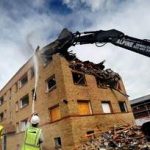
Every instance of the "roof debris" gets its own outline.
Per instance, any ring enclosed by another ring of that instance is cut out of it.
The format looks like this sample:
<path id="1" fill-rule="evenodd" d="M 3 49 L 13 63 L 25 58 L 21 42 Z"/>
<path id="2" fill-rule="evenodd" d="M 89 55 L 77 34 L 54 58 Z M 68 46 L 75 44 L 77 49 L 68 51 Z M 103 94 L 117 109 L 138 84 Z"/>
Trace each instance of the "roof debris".
<path id="1" fill-rule="evenodd" d="M 119 89 L 118 88 L 119 80 L 120 82 L 121 78 L 119 74 L 115 72 L 110 69 L 105 69 L 105 68 L 104 64 L 105 60 L 97 64 L 94 63 L 89 61 L 82 61 L 77 58 L 76 55 L 70 52 L 67 52 L 62 54 L 70 63 L 69 67 L 76 71 L 82 72 L 86 74 L 94 75 L 96 77 L 97 83 L 101 88 L 110 88 L 118 91 L 125 96 L 128 96 L 124 93 L 121 93 L 123 92 Z"/>
<path id="2" fill-rule="evenodd" d="M 114 127 L 107 131 L 108 132 L 99 133 L 99 135 L 94 133 L 89 136 L 88 135 L 88 140 L 83 144 L 82 144 L 75 149 L 73 150 L 150 150 L 150 142 L 147 141 L 140 128 L 141 127 L 135 126 L 126 125 L 122 126 Z"/>
<path id="3" fill-rule="evenodd" d="M 85 61 L 83 62 L 78 59 L 71 61 L 70 64 L 70 68 L 72 68 L 74 70 L 82 72 L 88 74 L 95 75 L 93 76 L 97 77 L 98 83 L 99 83 L 101 87 L 108 88 L 106 87 L 115 88 L 117 87 L 117 83 L 120 79 L 120 78 L 119 74 L 116 73 L 110 69 L 108 69 L 104 70 L 105 66 L 102 64 L 106 61 L 102 61 L 102 62 L 98 64 L 94 64 L 94 63 L 89 61 Z"/>
<path id="4" fill-rule="evenodd" d="M 60 40 L 56 40 L 45 47 L 40 51 L 39 52 L 42 58 L 44 65 L 47 65 L 50 60 L 52 59 L 52 55 L 58 53 L 62 56 L 65 57 L 68 62 L 70 62 L 70 68 L 72 68 L 74 70 L 82 72 L 88 74 L 93 75 L 96 77 L 97 83 L 100 87 L 105 88 L 110 88 L 116 90 L 122 94 L 123 95 L 127 97 L 129 96 L 125 93 L 124 93 L 119 89 L 118 88 L 119 80 L 120 82 L 121 78 L 119 74 L 115 72 L 110 69 L 105 69 L 105 68 L 104 64 L 105 60 L 97 64 L 94 63 L 89 61 L 82 61 L 77 58 L 75 54 L 70 51 L 70 52 L 65 49 L 64 49 L 60 51 L 61 44 Z"/>

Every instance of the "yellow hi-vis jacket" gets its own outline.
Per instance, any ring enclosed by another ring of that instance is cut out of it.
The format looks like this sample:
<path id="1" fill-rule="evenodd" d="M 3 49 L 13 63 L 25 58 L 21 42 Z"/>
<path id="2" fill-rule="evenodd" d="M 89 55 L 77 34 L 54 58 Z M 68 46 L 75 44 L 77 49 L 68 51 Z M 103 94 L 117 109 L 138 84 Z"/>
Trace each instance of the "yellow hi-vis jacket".
<path id="1" fill-rule="evenodd" d="M 25 137 L 23 146 L 21 150 L 40 150 L 40 146 L 39 141 L 41 133 L 41 129 L 34 127 L 32 127 L 32 126 L 28 128 L 25 132 Z"/>
<path id="2" fill-rule="evenodd" d="M 4 127 L 1 125 L 0 126 L 0 139 L 2 139 L 2 135 Z"/>

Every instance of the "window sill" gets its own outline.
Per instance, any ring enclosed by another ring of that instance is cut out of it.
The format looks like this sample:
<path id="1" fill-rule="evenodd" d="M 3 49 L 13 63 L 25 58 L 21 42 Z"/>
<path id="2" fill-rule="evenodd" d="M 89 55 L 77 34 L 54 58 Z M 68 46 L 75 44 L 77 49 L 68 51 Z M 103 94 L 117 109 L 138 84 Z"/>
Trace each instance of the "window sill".
<path id="1" fill-rule="evenodd" d="M 55 146 L 55 149 L 57 150 L 58 148 L 58 150 L 62 148 L 62 146 Z"/>
<path id="2" fill-rule="evenodd" d="M 46 89 L 48 90 L 44 93 L 49 93 L 54 90 L 56 89 L 56 85 L 54 86 L 49 89 Z"/>
<path id="3" fill-rule="evenodd" d="M 86 84 L 80 84 L 74 83 L 74 85 L 79 86 L 86 87 L 88 85 Z"/>
<path id="4" fill-rule="evenodd" d="M 19 109 L 21 110 L 27 107 L 28 106 L 30 105 L 28 104 L 24 106 Z"/>

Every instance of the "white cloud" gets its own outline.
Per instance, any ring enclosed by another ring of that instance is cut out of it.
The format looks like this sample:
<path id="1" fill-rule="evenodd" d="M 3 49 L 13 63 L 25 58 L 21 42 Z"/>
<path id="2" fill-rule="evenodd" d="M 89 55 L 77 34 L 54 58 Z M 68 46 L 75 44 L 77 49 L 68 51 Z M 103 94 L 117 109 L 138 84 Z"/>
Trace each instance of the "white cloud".
<path id="1" fill-rule="evenodd" d="M 150 73 L 149 68 L 150 64 L 150 60 L 149 58 L 129 51 L 109 44 L 109 45 L 105 46 L 101 48 L 97 48 L 93 45 L 89 45 L 79 46 L 75 48 L 76 53 L 77 51 L 77 56 L 84 60 L 88 60 L 89 59 L 92 61 L 96 62 L 100 61 L 104 59 L 106 60 L 106 66 L 111 68 L 115 71 L 119 73 L 122 77 L 124 81 L 127 91 L 127 93 L 131 96 L 130 99 L 145 95 L 149 93 L 150 91 L 150 80 L 149 75 Z M 114 28 L 115 28 L 121 31 L 130 36 L 132 36 L 137 38 L 146 39 L 144 38 L 150 39 L 150 21 L 149 10 L 150 2 L 148 1 L 140 1 L 136 0 L 138 1 L 134 1 L 131 3 L 127 3 L 119 8 L 118 9 L 117 7 L 115 12 L 107 12 L 106 14 L 90 13 L 84 12 L 86 13 L 90 21 L 93 22 L 89 29 L 84 29 L 87 30 L 101 30 L 99 29 L 106 30 Z"/>
<path id="2" fill-rule="evenodd" d="M 0 41 L 0 50 L 1 54 L 0 57 L 1 61 L 0 65 L 0 69 L 3 74 L 0 74 L 0 88 L 4 85 L 27 59 L 32 55 L 33 51 L 29 44 L 31 44 L 34 50 L 38 45 L 42 47 L 53 39 L 57 38 L 59 33 L 63 27 L 70 27 L 71 30 L 75 32 L 77 30 L 81 31 L 96 30 L 105 30 L 115 28 L 125 33 L 125 34 L 139 38 L 145 38 L 150 39 L 150 17 L 149 15 L 150 1 L 142 0 L 144 1 L 139 0 L 127 1 L 119 3 L 119 0 L 109 1 L 111 0 L 63 0 L 63 3 L 71 9 L 73 9 L 71 13 L 65 16 L 61 14 L 56 14 L 51 12 L 48 7 L 45 0 L 38 0 L 30 1 L 26 0 L 23 9 L 19 4 L 19 2 L 13 2 L 7 6 L 12 5 L 14 9 L 10 9 L 10 11 L 2 5 L 0 5 L 0 26 L 1 30 Z M 110 44 L 108 44 L 102 48 L 98 48 L 94 45 L 88 45 L 72 47 L 69 49 L 74 49 L 74 52 L 76 52 L 78 57 L 83 60 L 88 60 L 96 62 L 99 62 L 105 59 L 107 68 L 111 68 L 122 76 L 128 93 L 131 97 L 131 99 L 146 94 L 150 93 L 150 84 L 149 73 L 150 59 L 146 57 L 140 55 L 121 48 L 119 48 Z"/>
<path id="3" fill-rule="evenodd" d="M 0 11 L 0 18 L 1 16 L 0 23 L 1 32 L 0 39 L 0 51 L 1 53 L 0 58 L 1 62 L 0 65 L 0 69 L 3 74 L 1 72 L 0 77 L 0 87 L 2 88 L 6 83 L 15 73 L 30 57 L 33 53 L 35 48 L 39 45 L 41 47 L 49 43 L 49 38 L 50 40 L 51 33 L 62 28 L 61 24 L 55 20 L 55 18 L 49 14 L 44 13 L 44 14 L 36 12 L 35 10 L 31 10 L 30 8 L 24 8 L 23 12 L 27 15 L 21 15 L 18 13 L 21 13 L 19 9 L 17 10 L 18 6 L 15 6 L 18 4 L 13 4 L 16 10 L 13 9 L 12 11 L 13 13 L 8 13 L 6 8 L 1 6 Z M 13 16 L 13 15 L 14 11 L 17 16 Z M 34 0 L 34 4 L 35 6 L 35 2 Z M 55 29 L 53 28 L 55 25 Z"/>
<path id="4" fill-rule="evenodd" d="M 73 9 L 77 10 L 76 8 L 80 7 L 80 5 L 83 5 L 91 9 L 92 12 L 100 10 L 104 11 L 108 10 L 108 11 L 114 8 L 115 6 L 116 3 L 117 5 L 118 0 L 112 0 L 114 1 L 106 0 L 63 0 L 64 4 L 65 4 L 69 7 Z"/>

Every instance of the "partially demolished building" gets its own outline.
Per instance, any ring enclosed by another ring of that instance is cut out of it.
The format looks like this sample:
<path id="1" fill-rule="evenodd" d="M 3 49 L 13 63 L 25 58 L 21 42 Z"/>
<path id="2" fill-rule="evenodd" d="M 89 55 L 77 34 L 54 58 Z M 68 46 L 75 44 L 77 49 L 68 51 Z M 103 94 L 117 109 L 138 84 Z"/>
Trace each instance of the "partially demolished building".
<path id="1" fill-rule="evenodd" d="M 132 100 L 130 102 L 131 106 L 135 119 L 136 124 L 141 126 L 142 125 L 146 122 L 150 121 L 150 95 L 146 95 Z"/>
<path id="2" fill-rule="evenodd" d="M 107 130 L 109 127 L 120 124 L 133 124 L 134 120 L 130 105 L 128 101 L 125 89 L 121 77 L 110 69 L 105 69 L 103 62 L 97 64 L 87 61 L 83 62 L 76 58 L 75 55 L 68 53 L 65 56 L 58 53 L 52 56 L 46 66 L 40 61 L 39 64 L 39 77 L 35 103 L 35 111 L 38 112 L 41 119 L 40 126 L 43 130 L 44 138 L 43 150 L 51 150 L 61 148 L 64 150 L 70 150 L 77 146 L 86 139 L 86 135 L 96 132 L 97 130 L 102 131 Z M 0 92 L 0 124 L 5 125 L 7 136 L 7 146 L 8 150 L 19 150 L 23 140 L 24 131 L 28 120 L 31 114 L 32 96 L 33 96 L 35 79 L 32 59 L 30 59 L 11 79 Z"/>

